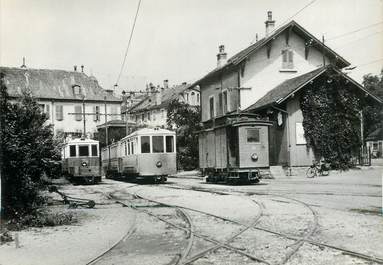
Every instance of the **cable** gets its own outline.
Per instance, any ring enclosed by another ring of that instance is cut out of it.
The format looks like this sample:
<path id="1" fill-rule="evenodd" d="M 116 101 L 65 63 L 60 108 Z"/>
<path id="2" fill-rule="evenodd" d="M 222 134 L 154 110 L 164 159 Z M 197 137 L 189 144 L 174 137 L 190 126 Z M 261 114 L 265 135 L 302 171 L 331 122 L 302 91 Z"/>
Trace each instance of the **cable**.
<path id="1" fill-rule="evenodd" d="M 363 66 L 369 65 L 377 62 L 383 61 L 383 58 L 379 59 L 376 60 L 372 61 L 371 61 L 361 64 L 355 66 L 355 67 L 359 67 L 359 68 Z"/>
<path id="2" fill-rule="evenodd" d="M 355 30 L 348 32 L 338 35 L 335 36 L 327 39 L 326 41 L 329 41 L 340 38 L 347 35 L 358 32 L 371 27 L 378 25 L 383 23 L 383 21 L 380 22 L 372 24 L 369 25 L 361 28 L 359 28 Z"/>
<path id="3" fill-rule="evenodd" d="M 132 29 L 130 35 L 130 36 L 126 50 L 124 56 L 123 62 L 117 79 L 115 86 L 118 86 L 118 84 L 120 80 L 125 64 L 127 56 L 131 42 L 133 35 L 137 19 L 141 3 L 141 0 L 139 0 L 139 1 L 136 12 L 134 20 Z"/>
<path id="4" fill-rule="evenodd" d="M 383 32 L 383 31 L 377 31 L 379 32 L 375 32 L 362 37 L 363 38 L 359 38 L 355 40 L 351 41 L 339 46 L 334 47 L 333 49 L 337 49 L 342 48 L 346 46 L 348 46 L 348 45 L 353 43 L 367 38 L 372 36 Z"/>

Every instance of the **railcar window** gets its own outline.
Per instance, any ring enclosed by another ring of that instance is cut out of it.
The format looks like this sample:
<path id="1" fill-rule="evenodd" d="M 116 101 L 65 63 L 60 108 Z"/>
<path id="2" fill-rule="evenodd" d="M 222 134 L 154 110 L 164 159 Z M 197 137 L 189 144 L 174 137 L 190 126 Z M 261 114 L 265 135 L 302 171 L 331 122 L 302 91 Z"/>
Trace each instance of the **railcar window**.
<path id="1" fill-rule="evenodd" d="M 260 141 L 260 136 L 259 129 L 247 129 L 247 142 L 250 143 L 259 143 Z"/>
<path id="2" fill-rule="evenodd" d="M 77 146 L 73 145 L 68 146 L 70 147 L 70 157 L 76 157 L 76 147 Z"/>
<path id="3" fill-rule="evenodd" d="M 150 136 L 141 136 L 141 153 L 150 153 Z"/>
<path id="4" fill-rule="evenodd" d="M 91 146 L 92 156 L 96 157 L 97 155 L 98 157 L 97 149 L 97 145 L 96 144 L 92 144 Z"/>
<path id="5" fill-rule="evenodd" d="M 163 153 L 164 151 L 164 141 L 163 136 L 152 136 L 153 148 L 153 153 Z"/>
<path id="6" fill-rule="evenodd" d="M 79 156 L 89 156 L 89 146 L 87 145 L 79 145 Z"/>
<path id="7" fill-rule="evenodd" d="M 166 152 L 169 153 L 174 152 L 174 143 L 173 138 L 175 137 L 171 136 L 166 136 Z"/>

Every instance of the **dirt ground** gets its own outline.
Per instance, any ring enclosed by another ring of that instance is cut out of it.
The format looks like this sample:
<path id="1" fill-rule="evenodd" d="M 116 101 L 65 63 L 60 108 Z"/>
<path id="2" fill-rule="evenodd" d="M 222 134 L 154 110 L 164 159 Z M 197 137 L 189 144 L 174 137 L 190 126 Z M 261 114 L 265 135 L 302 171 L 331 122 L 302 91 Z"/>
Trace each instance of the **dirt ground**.
<path id="1" fill-rule="evenodd" d="M 30 229 L 19 232 L 21 248 L 16 248 L 14 242 L 0 246 L 0 265 L 29 264 L 184 264 L 314 264 L 383 264 L 382 176 L 382 166 L 344 172 L 332 172 L 330 176 L 311 179 L 299 176 L 283 179 L 262 180 L 260 184 L 235 186 L 220 184 L 207 184 L 193 173 L 189 178 L 186 172 L 175 178 L 169 178 L 167 183 L 159 185 L 143 185 L 107 180 L 98 185 L 82 186 L 64 185 L 60 189 L 69 195 L 96 200 L 96 209 L 75 209 L 81 219 L 77 225 L 49 228 Z"/>

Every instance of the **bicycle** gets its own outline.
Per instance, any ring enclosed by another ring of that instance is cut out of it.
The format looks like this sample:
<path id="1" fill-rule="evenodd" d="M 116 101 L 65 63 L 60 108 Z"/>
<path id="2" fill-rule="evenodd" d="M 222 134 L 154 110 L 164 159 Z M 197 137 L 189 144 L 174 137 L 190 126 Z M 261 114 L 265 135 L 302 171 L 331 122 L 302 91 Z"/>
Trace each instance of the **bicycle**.
<path id="1" fill-rule="evenodd" d="M 322 162 L 317 163 L 316 161 L 313 161 L 313 163 L 308 169 L 306 173 L 307 178 L 312 178 L 319 175 L 320 176 L 328 176 L 329 174 L 329 165 L 326 163 L 320 163 Z"/>

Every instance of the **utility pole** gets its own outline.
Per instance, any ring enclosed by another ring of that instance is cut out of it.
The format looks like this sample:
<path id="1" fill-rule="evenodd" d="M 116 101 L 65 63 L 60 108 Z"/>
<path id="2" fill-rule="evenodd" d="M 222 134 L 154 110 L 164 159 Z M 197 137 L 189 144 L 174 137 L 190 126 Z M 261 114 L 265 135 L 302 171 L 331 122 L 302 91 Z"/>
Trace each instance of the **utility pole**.
<path id="1" fill-rule="evenodd" d="M 106 96 L 104 96 L 104 106 L 105 122 L 105 140 L 106 146 L 108 149 L 108 171 L 110 167 L 110 150 L 108 138 L 109 138 L 108 135 L 107 117 L 107 105 Z"/>
<path id="2" fill-rule="evenodd" d="M 83 136 L 85 139 L 86 135 L 86 127 L 85 112 L 85 96 L 83 96 L 83 102 L 82 100 L 83 109 L 82 107 L 83 112 L 82 110 L 83 120 Z"/>

